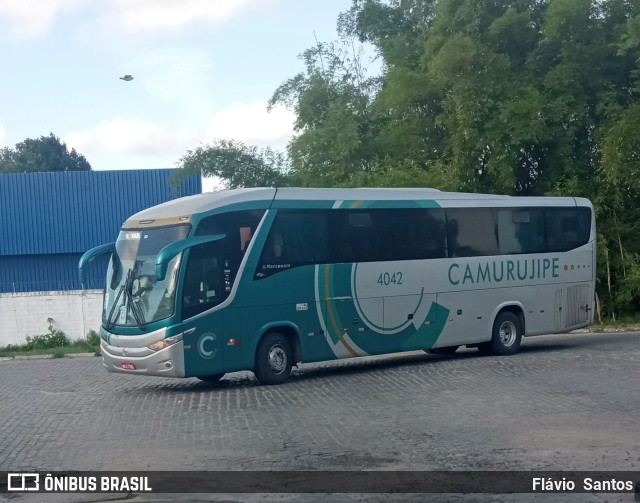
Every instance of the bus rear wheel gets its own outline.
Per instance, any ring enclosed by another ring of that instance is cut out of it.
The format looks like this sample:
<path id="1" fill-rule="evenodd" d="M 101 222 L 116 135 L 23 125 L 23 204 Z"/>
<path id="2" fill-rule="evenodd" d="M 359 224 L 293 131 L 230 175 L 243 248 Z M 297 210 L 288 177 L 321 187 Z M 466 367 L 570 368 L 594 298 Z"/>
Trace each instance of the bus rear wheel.
<path id="1" fill-rule="evenodd" d="M 517 353 L 521 344 L 522 334 L 522 325 L 518 316 L 514 313 L 510 311 L 503 311 L 497 316 L 493 326 L 492 335 L 492 339 L 488 342 L 477 345 L 481 354 L 506 355 L 511 355 Z"/>
<path id="2" fill-rule="evenodd" d="M 454 353 L 458 350 L 459 346 L 454 346 L 424 349 L 426 353 L 438 355 L 449 355 Z"/>
<path id="3" fill-rule="evenodd" d="M 198 379 L 205 382 L 217 382 L 226 374 L 222 373 L 212 375 L 204 376 L 197 376 Z"/>
<path id="4" fill-rule="evenodd" d="M 288 380 L 291 370 L 293 362 L 291 346 L 290 342 L 283 334 L 273 332 L 266 335 L 260 342 L 257 349 L 255 362 L 254 373 L 259 382 L 265 384 L 281 384 Z"/>

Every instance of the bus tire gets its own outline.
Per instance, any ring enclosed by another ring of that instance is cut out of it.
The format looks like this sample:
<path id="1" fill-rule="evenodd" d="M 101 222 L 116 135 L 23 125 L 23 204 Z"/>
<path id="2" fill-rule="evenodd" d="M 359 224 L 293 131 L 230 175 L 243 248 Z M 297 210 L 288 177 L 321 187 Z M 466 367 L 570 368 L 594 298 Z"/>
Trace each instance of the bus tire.
<path id="1" fill-rule="evenodd" d="M 459 348 L 459 346 L 455 345 L 457 346 L 453 346 L 425 349 L 424 351 L 429 354 L 442 355 L 449 355 L 455 353 Z"/>
<path id="2" fill-rule="evenodd" d="M 481 354 L 504 355 L 510 355 L 518 353 L 522 338 L 522 326 L 519 317 L 514 313 L 510 311 L 502 311 L 495 319 L 492 331 L 492 339 L 488 342 L 477 345 Z"/>
<path id="3" fill-rule="evenodd" d="M 281 384 L 288 380 L 293 363 L 293 359 L 291 345 L 287 337 L 279 333 L 273 332 L 264 336 L 260 342 L 256 352 L 254 373 L 259 382 L 263 384 Z"/>
<path id="4" fill-rule="evenodd" d="M 198 379 L 205 382 L 217 382 L 226 374 L 224 373 L 218 373 L 220 374 L 216 374 L 204 376 L 197 376 Z"/>

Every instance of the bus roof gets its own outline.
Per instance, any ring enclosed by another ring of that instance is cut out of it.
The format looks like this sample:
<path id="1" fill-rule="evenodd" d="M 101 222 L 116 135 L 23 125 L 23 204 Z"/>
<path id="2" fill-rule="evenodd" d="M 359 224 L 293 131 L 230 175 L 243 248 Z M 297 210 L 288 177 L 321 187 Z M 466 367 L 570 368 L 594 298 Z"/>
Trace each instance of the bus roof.
<path id="1" fill-rule="evenodd" d="M 269 208 L 273 203 L 277 206 L 279 201 L 309 201 L 330 202 L 353 201 L 434 201 L 445 207 L 471 207 L 478 205 L 494 204 L 498 206 L 531 206 L 535 205 L 550 206 L 592 206 L 587 199 L 568 197 L 516 197 L 500 195 L 469 193 L 445 192 L 430 188 L 268 188 L 244 188 L 206 193 L 179 198 L 144 210 L 130 217 L 122 226 L 136 227 L 144 222 L 154 226 L 178 223 L 189 220 L 191 216 L 206 213 L 219 208 L 244 203 L 264 203 L 264 208 Z"/>
<path id="2" fill-rule="evenodd" d="M 274 199 L 277 188 L 244 188 L 213 192 L 178 198 L 162 204 L 148 208 L 131 216 L 123 225 L 123 227 L 137 227 L 140 222 L 154 221 L 154 225 L 166 225 L 180 223 L 181 219 L 186 219 L 192 215 L 201 214 L 225 206 L 254 201 L 264 201 L 267 208 Z"/>

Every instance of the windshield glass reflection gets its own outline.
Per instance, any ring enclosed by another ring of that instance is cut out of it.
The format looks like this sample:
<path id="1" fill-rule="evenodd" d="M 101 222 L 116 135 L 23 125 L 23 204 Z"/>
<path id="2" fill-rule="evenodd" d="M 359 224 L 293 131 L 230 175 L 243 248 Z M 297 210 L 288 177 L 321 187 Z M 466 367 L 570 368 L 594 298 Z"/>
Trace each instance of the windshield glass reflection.
<path id="1" fill-rule="evenodd" d="M 181 258 L 181 253 L 169 262 L 166 275 L 163 280 L 159 280 L 155 274 L 155 262 L 158 252 L 168 244 L 186 238 L 190 229 L 189 224 L 176 226 L 138 230 L 122 230 L 116 243 L 116 251 L 110 262 L 107 273 L 107 282 L 104 299 L 103 322 L 107 328 L 113 325 L 138 327 L 145 330 L 147 324 L 169 317 L 174 313 L 178 270 Z"/>

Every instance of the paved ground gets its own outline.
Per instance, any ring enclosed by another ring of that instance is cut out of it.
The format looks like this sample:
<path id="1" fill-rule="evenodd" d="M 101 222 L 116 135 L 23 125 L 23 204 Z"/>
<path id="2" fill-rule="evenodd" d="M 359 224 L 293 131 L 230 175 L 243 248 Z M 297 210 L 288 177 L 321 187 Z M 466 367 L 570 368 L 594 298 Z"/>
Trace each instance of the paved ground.
<path id="1" fill-rule="evenodd" d="M 0 471 L 57 470 L 461 470 L 640 470 L 640 333 L 551 335 L 526 340 L 520 354 L 509 357 L 480 357 L 475 350 L 465 350 L 451 357 L 432 356 L 419 352 L 302 366 L 289 383 L 276 387 L 258 386 L 250 373 L 231 374 L 214 386 L 193 379 L 176 380 L 107 374 L 98 358 L 13 361 L 0 361 Z M 377 500 L 384 501 L 425 501 L 426 495 L 396 495 L 371 497 L 306 495 L 307 501 Z M 632 495 L 581 495 L 576 501 L 633 501 Z M 460 501 L 512 501 L 510 496 L 490 497 L 479 495 L 454 498 Z M 217 495 L 212 500 L 239 501 L 259 499 L 263 496 Z M 522 496 L 527 501 L 566 501 L 566 497 Z M 46 500 L 31 496 L 34 501 L 69 501 L 69 495 L 47 496 Z M 269 496 L 281 502 L 300 501 L 299 495 Z M 129 501 L 175 500 L 164 494 Z M 74 501 L 104 501 L 106 496 L 91 495 Z M 209 501 L 211 497 L 191 495 L 188 500 Z M 12 497 L 21 502 L 27 497 Z"/>

